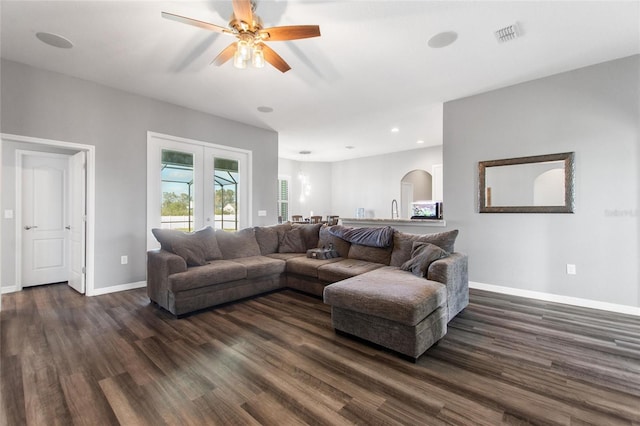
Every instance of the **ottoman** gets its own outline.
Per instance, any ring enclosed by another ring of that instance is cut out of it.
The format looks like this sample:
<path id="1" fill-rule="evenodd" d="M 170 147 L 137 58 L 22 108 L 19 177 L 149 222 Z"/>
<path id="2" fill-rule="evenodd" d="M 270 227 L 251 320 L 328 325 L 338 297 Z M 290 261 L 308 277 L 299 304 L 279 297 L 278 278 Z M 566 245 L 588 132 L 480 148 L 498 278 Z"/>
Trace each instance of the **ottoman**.
<path id="1" fill-rule="evenodd" d="M 446 288 L 443 284 L 421 278 L 395 267 L 385 267 L 326 286 L 323 295 L 325 303 L 331 306 L 332 325 L 337 330 L 369 341 L 397 352 L 410 358 L 415 362 L 419 356 L 446 334 L 447 326 L 447 297 Z"/>

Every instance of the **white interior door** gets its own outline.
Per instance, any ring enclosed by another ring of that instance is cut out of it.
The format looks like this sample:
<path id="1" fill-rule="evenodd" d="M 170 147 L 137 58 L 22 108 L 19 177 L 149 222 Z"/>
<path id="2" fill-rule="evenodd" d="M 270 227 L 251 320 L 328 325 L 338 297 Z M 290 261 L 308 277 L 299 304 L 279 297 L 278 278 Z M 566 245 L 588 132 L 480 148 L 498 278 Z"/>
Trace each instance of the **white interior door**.
<path id="1" fill-rule="evenodd" d="M 37 154 L 23 156 L 22 173 L 22 239 L 22 266 L 21 283 L 22 287 L 68 281 L 68 271 L 66 241 L 66 190 L 68 171 L 68 162 L 66 156 L 51 154 Z"/>
<path id="2" fill-rule="evenodd" d="M 68 242 L 69 276 L 68 285 L 83 295 L 85 291 L 86 228 L 86 153 L 82 151 L 70 157 L 68 161 L 69 173 L 69 209 Z"/>

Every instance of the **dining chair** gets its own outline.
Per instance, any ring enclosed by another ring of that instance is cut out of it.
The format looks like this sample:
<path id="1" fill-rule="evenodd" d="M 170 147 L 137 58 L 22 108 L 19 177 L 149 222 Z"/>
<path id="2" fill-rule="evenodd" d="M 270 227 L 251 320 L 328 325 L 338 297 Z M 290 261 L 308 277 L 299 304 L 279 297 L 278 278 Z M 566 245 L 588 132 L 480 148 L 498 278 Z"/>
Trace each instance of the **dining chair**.
<path id="1" fill-rule="evenodd" d="M 293 222 L 301 222 L 303 220 L 303 216 L 301 215 L 292 215 L 291 220 Z"/>
<path id="2" fill-rule="evenodd" d="M 329 215 L 331 216 L 327 216 L 327 224 L 331 226 L 336 225 L 338 224 L 339 216 L 337 215 Z"/>
<path id="3" fill-rule="evenodd" d="M 314 224 L 321 223 L 322 221 L 322 216 L 311 216 L 310 219 L 310 223 Z"/>

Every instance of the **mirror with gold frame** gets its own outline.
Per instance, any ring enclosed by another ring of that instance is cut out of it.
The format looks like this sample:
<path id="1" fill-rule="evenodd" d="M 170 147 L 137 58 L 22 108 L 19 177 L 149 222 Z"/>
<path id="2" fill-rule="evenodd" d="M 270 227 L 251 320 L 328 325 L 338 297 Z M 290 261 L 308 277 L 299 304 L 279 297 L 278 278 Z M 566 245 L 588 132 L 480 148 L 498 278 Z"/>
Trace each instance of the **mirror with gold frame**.
<path id="1" fill-rule="evenodd" d="M 574 152 L 487 161 L 478 162 L 479 182 L 479 213 L 574 213 Z"/>

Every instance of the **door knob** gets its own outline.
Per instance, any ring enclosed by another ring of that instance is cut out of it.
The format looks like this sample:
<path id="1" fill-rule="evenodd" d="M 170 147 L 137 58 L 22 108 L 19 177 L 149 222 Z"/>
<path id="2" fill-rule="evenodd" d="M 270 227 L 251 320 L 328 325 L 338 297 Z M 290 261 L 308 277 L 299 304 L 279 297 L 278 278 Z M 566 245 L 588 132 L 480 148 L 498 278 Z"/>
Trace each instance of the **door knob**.
<path id="1" fill-rule="evenodd" d="M 33 228 L 38 228 L 38 226 L 24 226 L 25 231 L 26 230 L 29 230 Z"/>

